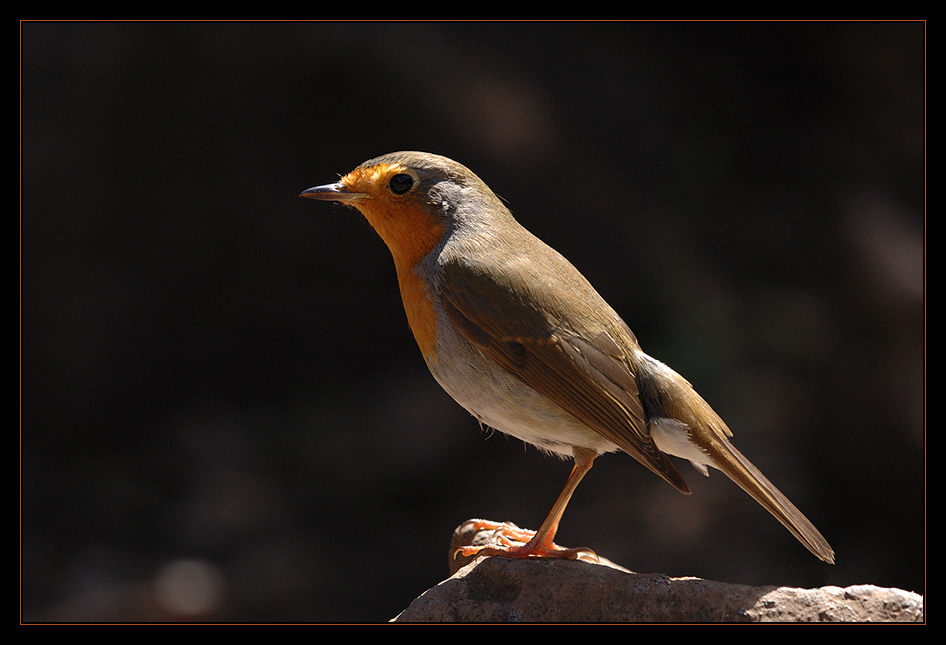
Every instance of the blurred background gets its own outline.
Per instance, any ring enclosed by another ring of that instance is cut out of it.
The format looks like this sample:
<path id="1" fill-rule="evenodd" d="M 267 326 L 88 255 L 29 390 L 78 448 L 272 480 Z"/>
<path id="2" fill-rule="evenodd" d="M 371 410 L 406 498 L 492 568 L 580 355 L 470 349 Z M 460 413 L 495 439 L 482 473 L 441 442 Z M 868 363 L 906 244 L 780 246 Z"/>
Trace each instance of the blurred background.
<path id="1" fill-rule="evenodd" d="M 632 570 L 756 585 L 882 585 L 925 593 L 925 24 L 918 22 L 375 23 L 21 22 L 21 595 L 24 621 L 387 621 L 445 576 L 452 529 L 471 516 L 538 527 L 563 485 L 571 465 L 481 428 L 429 376 L 406 323 L 388 250 L 356 211 L 297 198 L 304 188 L 333 181 L 362 161 L 398 149 L 443 153 L 467 165 L 507 201 L 519 221 L 571 260 L 635 330 L 644 350 L 680 371 L 730 424 L 738 447 L 812 519 L 838 552 L 833 568 L 812 557 L 783 527 L 717 471 L 707 479 L 680 462 L 694 494 L 683 497 L 624 454 L 603 456 L 576 492 L 556 541 L 590 548 Z"/>

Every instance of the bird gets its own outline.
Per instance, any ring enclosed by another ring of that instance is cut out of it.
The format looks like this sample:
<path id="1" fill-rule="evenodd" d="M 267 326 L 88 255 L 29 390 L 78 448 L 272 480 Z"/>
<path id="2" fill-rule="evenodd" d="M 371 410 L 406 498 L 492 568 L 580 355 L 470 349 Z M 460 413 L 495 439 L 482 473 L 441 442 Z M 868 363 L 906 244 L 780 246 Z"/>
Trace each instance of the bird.
<path id="1" fill-rule="evenodd" d="M 577 486 L 601 454 L 623 451 L 683 494 L 691 491 L 670 456 L 687 460 L 704 476 L 710 467 L 722 472 L 780 521 L 813 555 L 833 565 L 835 552 L 814 525 L 731 443 L 731 429 L 680 374 L 643 351 L 629 326 L 569 261 L 518 223 L 505 203 L 474 172 L 450 158 L 425 152 L 400 151 L 369 159 L 335 182 L 303 190 L 299 197 L 338 203 L 359 210 L 390 250 L 409 326 L 431 374 L 443 389 L 484 426 L 517 438 L 543 451 L 575 461 L 564 488 L 538 530 L 521 529 L 513 524 L 475 520 L 477 527 L 492 530 L 498 539 L 491 545 L 462 547 L 454 555 L 598 560 L 590 547 L 565 548 L 553 542 L 565 510 Z"/>

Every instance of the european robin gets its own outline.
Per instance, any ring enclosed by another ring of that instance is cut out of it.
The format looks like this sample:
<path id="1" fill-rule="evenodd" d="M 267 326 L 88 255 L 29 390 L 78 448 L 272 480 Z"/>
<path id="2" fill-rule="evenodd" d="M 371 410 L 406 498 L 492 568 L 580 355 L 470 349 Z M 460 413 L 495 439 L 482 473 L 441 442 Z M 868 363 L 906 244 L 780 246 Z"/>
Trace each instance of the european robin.
<path id="1" fill-rule="evenodd" d="M 338 202 L 358 209 L 387 245 L 393 257 L 404 308 L 418 346 L 435 380 L 483 425 L 518 438 L 544 451 L 575 459 L 563 492 L 538 530 L 534 532 L 507 525 L 492 525 L 501 537 L 499 546 L 465 547 L 460 553 L 515 557 L 595 558 L 589 549 L 563 549 L 553 541 L 567 503 L 598 455 L 623 450 L 684 494 L 689 487 L 667 455 L 686 459 L 705 476 L 709 465 L 723 472 L 772 514 L 818 558 L 833 564 L 835 553 L 813 524 L 730 443 L 731 430 L 681 375 L 643 352 L 633 332 L 570 262 L 518 224 L 502 201 L 470 170 L 449 158 L 421 152 L 396 152 L 365 162 L 335 183 L 305 189 L 301 197 Z"/>

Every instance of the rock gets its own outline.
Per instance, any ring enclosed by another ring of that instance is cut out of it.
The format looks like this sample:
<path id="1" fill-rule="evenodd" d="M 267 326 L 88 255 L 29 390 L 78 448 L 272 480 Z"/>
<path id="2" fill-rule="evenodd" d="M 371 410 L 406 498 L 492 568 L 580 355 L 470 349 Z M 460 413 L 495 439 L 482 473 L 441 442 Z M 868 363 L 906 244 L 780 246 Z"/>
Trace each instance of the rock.
<path id="1" fill-rule="evenodd" d="M 491 556 L 462 565 L 451 577 L 419 596 L 391 622 L 691 622 L 924 622 L 923 598 L 916 593 L 867 585 L 805 589 L 770 586 L 757 587 L 718 582 L 695 578 L 671 578 L 661 574 L 636 574 L 602 559 L 600 563 L 545 559 L 519 560 Z M 464 524 L 455 534 L 450 553 L 460 544 L 481 543 L 490 536 L 474 533 Z"/>

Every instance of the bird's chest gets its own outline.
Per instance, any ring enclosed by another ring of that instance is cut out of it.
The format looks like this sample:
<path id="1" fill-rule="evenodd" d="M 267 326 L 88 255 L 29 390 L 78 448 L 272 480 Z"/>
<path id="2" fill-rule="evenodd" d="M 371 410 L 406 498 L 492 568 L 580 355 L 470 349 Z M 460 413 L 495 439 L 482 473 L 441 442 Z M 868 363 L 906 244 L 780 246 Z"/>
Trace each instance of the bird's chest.
<path id="1" fill-rule="evenodd" d="M 425 360 L 428 364 L 437 360 L 438 350 L 438 316 L 435 303 L 428 288 L 427 282 L 410 269 L 397 266 L 399 287 L 403 303 L 410 327 Z"/>

